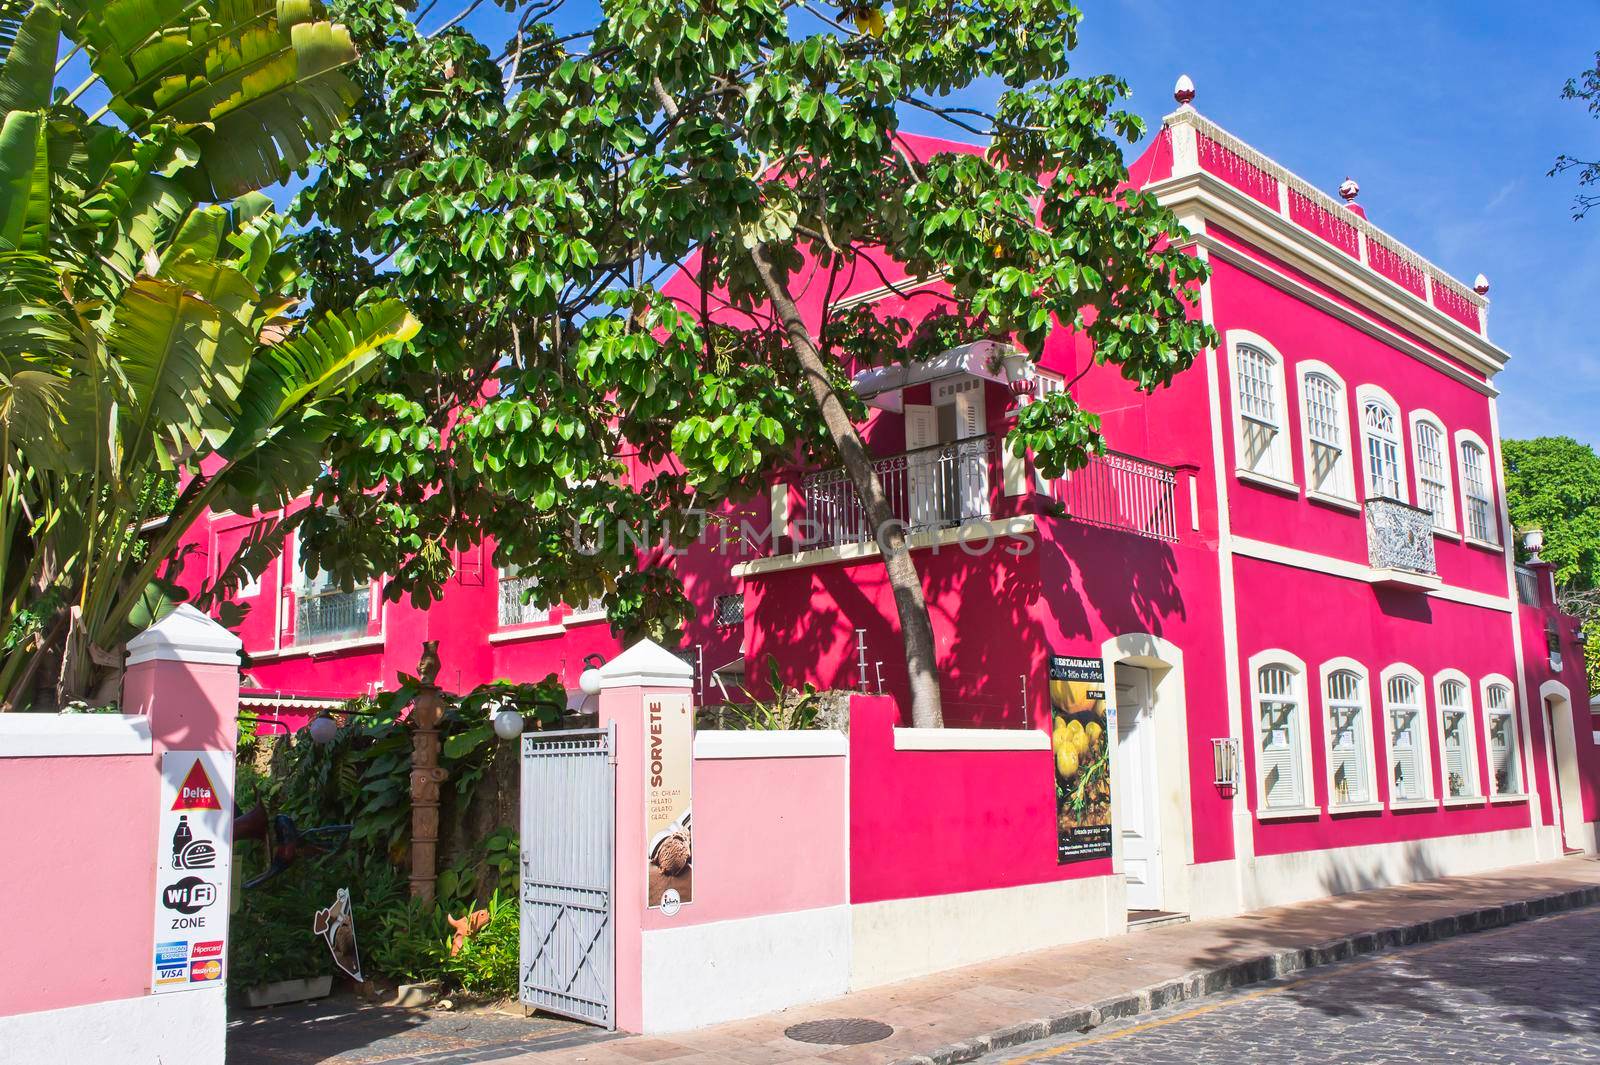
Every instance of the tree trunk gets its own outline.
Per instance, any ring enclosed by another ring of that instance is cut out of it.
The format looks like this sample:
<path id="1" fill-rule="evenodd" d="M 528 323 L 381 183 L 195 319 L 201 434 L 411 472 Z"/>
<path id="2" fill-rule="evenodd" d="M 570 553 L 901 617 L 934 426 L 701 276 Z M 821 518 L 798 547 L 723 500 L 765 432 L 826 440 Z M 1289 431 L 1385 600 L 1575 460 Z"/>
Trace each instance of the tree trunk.
<path id="1" fill-rule="evenodd" d="M 909 677 L 912 725 L 924 728 L 943 727 L 942 706 L 933 632 L 919 574 L 910 553 L 904 525 L 895 518 L 860 436 L 833 388 L 824 360 L 765 244 L 753 248 L 752 259 L 804 373 L 811 395 L 837 448 L 851 482 L 863 504 L 895 598 Z"/>

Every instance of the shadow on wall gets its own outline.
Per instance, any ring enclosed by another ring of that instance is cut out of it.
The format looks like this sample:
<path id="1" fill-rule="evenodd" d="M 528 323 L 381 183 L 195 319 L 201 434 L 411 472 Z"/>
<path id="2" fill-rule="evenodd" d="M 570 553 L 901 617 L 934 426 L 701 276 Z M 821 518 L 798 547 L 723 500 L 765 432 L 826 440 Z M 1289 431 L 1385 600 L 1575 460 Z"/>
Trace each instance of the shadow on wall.
<path id="1" fill-rule="evenodd" d="M 1066 518 L 1051 521 L 1049 540 L 1041 546 L 1045 574 L 1060 573 L 1059 592 L 1050 597 L 1049 606 L 1064 638 L 1083 638 L 1097 644 L 1107 636 L 1139 631 L 1163 638 L 1172 622 L 1185 620 L 1186 614 L 1178 579 L 1177 557 L 1172 545 L 1125 532 L 1100 528 Z"/>
<path id="2" fill-rule="evenodd" d="M 1185 615 L 1173 545 L 1060 518 L 1042 516 L 1029 553 L 1015 554 L 1016 541 L 998 539 L 985 551 L 952 546 L 915 553 L 938 649 L 946 724 L 953 727 L 1027 727 L 1044 719 L 1047 688 L 1045 656 L 1079 640 L 1079 653 L 1091 653 L 1108 636 L 1132 631 L 1162 635 Z M 751 644 L 757 660 L 774 654 L 786 684 L 808 679 L 822 687 L 859 688 L 854 630 L 865 629 L 868 648 L 867 691 L 877 690 L 877 663 L 882 662 L 883 691 L 908 706 L 908 684 L 896 610 L 880 561 L 874 559 L 851 565 L 834 564 L 762 575 L 753 621 L 760 634 Z M 764 667 L 748 669 L 752 681 L 765 677 Z"/>

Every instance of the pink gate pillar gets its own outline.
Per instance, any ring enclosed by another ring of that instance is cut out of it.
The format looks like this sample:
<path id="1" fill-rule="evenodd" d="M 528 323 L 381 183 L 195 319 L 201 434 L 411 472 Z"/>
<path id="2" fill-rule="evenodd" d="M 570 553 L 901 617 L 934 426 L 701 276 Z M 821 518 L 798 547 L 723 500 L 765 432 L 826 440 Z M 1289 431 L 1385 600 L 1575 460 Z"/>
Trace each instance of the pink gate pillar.
<path id="1" fill-rule="evenodd" d="M 222 808 L 231 814 L 240 641 L 209 618 L 186 604 L 130 642 L 121 714 L 0 714 L 0 852 L 0 959 L 0 1061 L 222 1065 L 226 1019 L 223 974 L 152 994 L 158 901 L 156 890 L 157 856 L 172 848 L 161 836 L 162 755 L 169 750 L 217 753 L 220 765 L 211 782 Z M 206 908 L 206 940 L 226 942 L 228 905 L 227 854 L 230 838 L 220 838 L 214 865 L 217 896 Z"/>
<path id="2" fill-rule="evenodd" d="M 636 1032 L 643 1031 L 643 933 L 649 914 L 645 899 L 649 884 L 645 814 L 646 790 L 646 736 L 648 707 L 653 699 L 691 697 L 695 670 L 665 648 L 647 639 L 635 644 L 601 668 L 601 691 L 598 698 L 598 722 L 601 727 L 616 722 L 614 759 L 617 769 L 612 908 L 615 934 L 615 982 L 614 1015 L 618 1029 Z"/>

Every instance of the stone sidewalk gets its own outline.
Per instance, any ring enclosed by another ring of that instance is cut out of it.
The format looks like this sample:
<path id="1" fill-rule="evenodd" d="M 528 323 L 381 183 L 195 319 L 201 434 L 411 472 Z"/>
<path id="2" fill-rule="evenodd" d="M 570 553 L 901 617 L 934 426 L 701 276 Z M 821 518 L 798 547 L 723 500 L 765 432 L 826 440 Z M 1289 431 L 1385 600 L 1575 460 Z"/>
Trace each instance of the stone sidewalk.
<path id="1" fill-rule="evenodd" d="M 1471 877 L 1455 877 L 1363 892 L 1210 921 L 1161 926 L 1125 936 L 1039 951 L 872 989 L 762 1017 L 669 1036 L 630 1036 L 558 1050 L 478 1059 L 522 1065 L 634 1065 L 669 1062 L 739 1065 L 971 1061 L 996 1049 L 1138 1013 L 1362 953 L 1468 933 L 1600 901 L 1600 860 L 1582 856 Z M 891 1026 L 894 1033 L 881 1040 L 854 1046 L 803 1043 L 785 1037 L 785 1028 L 807 1020 L 862 1018 Z"/>

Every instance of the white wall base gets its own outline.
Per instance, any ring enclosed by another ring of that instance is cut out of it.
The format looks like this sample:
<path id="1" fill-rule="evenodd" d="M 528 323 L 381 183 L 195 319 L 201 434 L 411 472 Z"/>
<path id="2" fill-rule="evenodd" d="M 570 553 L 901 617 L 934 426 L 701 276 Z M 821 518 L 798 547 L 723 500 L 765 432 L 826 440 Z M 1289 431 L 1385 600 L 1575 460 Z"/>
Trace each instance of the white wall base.
<path id="1" fill-rule="evenodd" d="M 33 1065 L 179 1065 L 224 1065 L 226 1016 L 225 991 L 219 987 L 155 995 L 0 1017 L 0 1062 Z"/>
<path id="2" fill-rule="evenodd" d="M 1125 877 L 1115 875 L 962 893 L 857 904 L 852 909 L 852 991 L 1019 953 L 1118 934 L 1126 930 Z"/>
<path id="3" fill-rule="evenodd" d="M 1189 907 L 1187 911 L 1193 920 L 1230 916 L 1239 913 L 1242 908 L 1239 897 L 1239 877 L 1237 861 L 1230 859 L 1219 861 L 1189 865 L 1187 869 L 1189 881 Z"/>
<path id="4" fill-rule="evenodd" d="M 1256 856 L 1245 872 L 1243 910 L 1251 910 L 1438 877 L 1470 874 L 1539 861 L 1538 835 L 1530 828 L 1429 838 L 1413 841 Z"/>
<path id="5" fill-rule="evenodd" d="M 679 1031 L 757 1015 L 844 994 L 849 986 L 851 920 L 849 905 L 830 907 L 666 929 L 653 929 L 642 932 L 642 1029 L 646 1034 Z"/>

